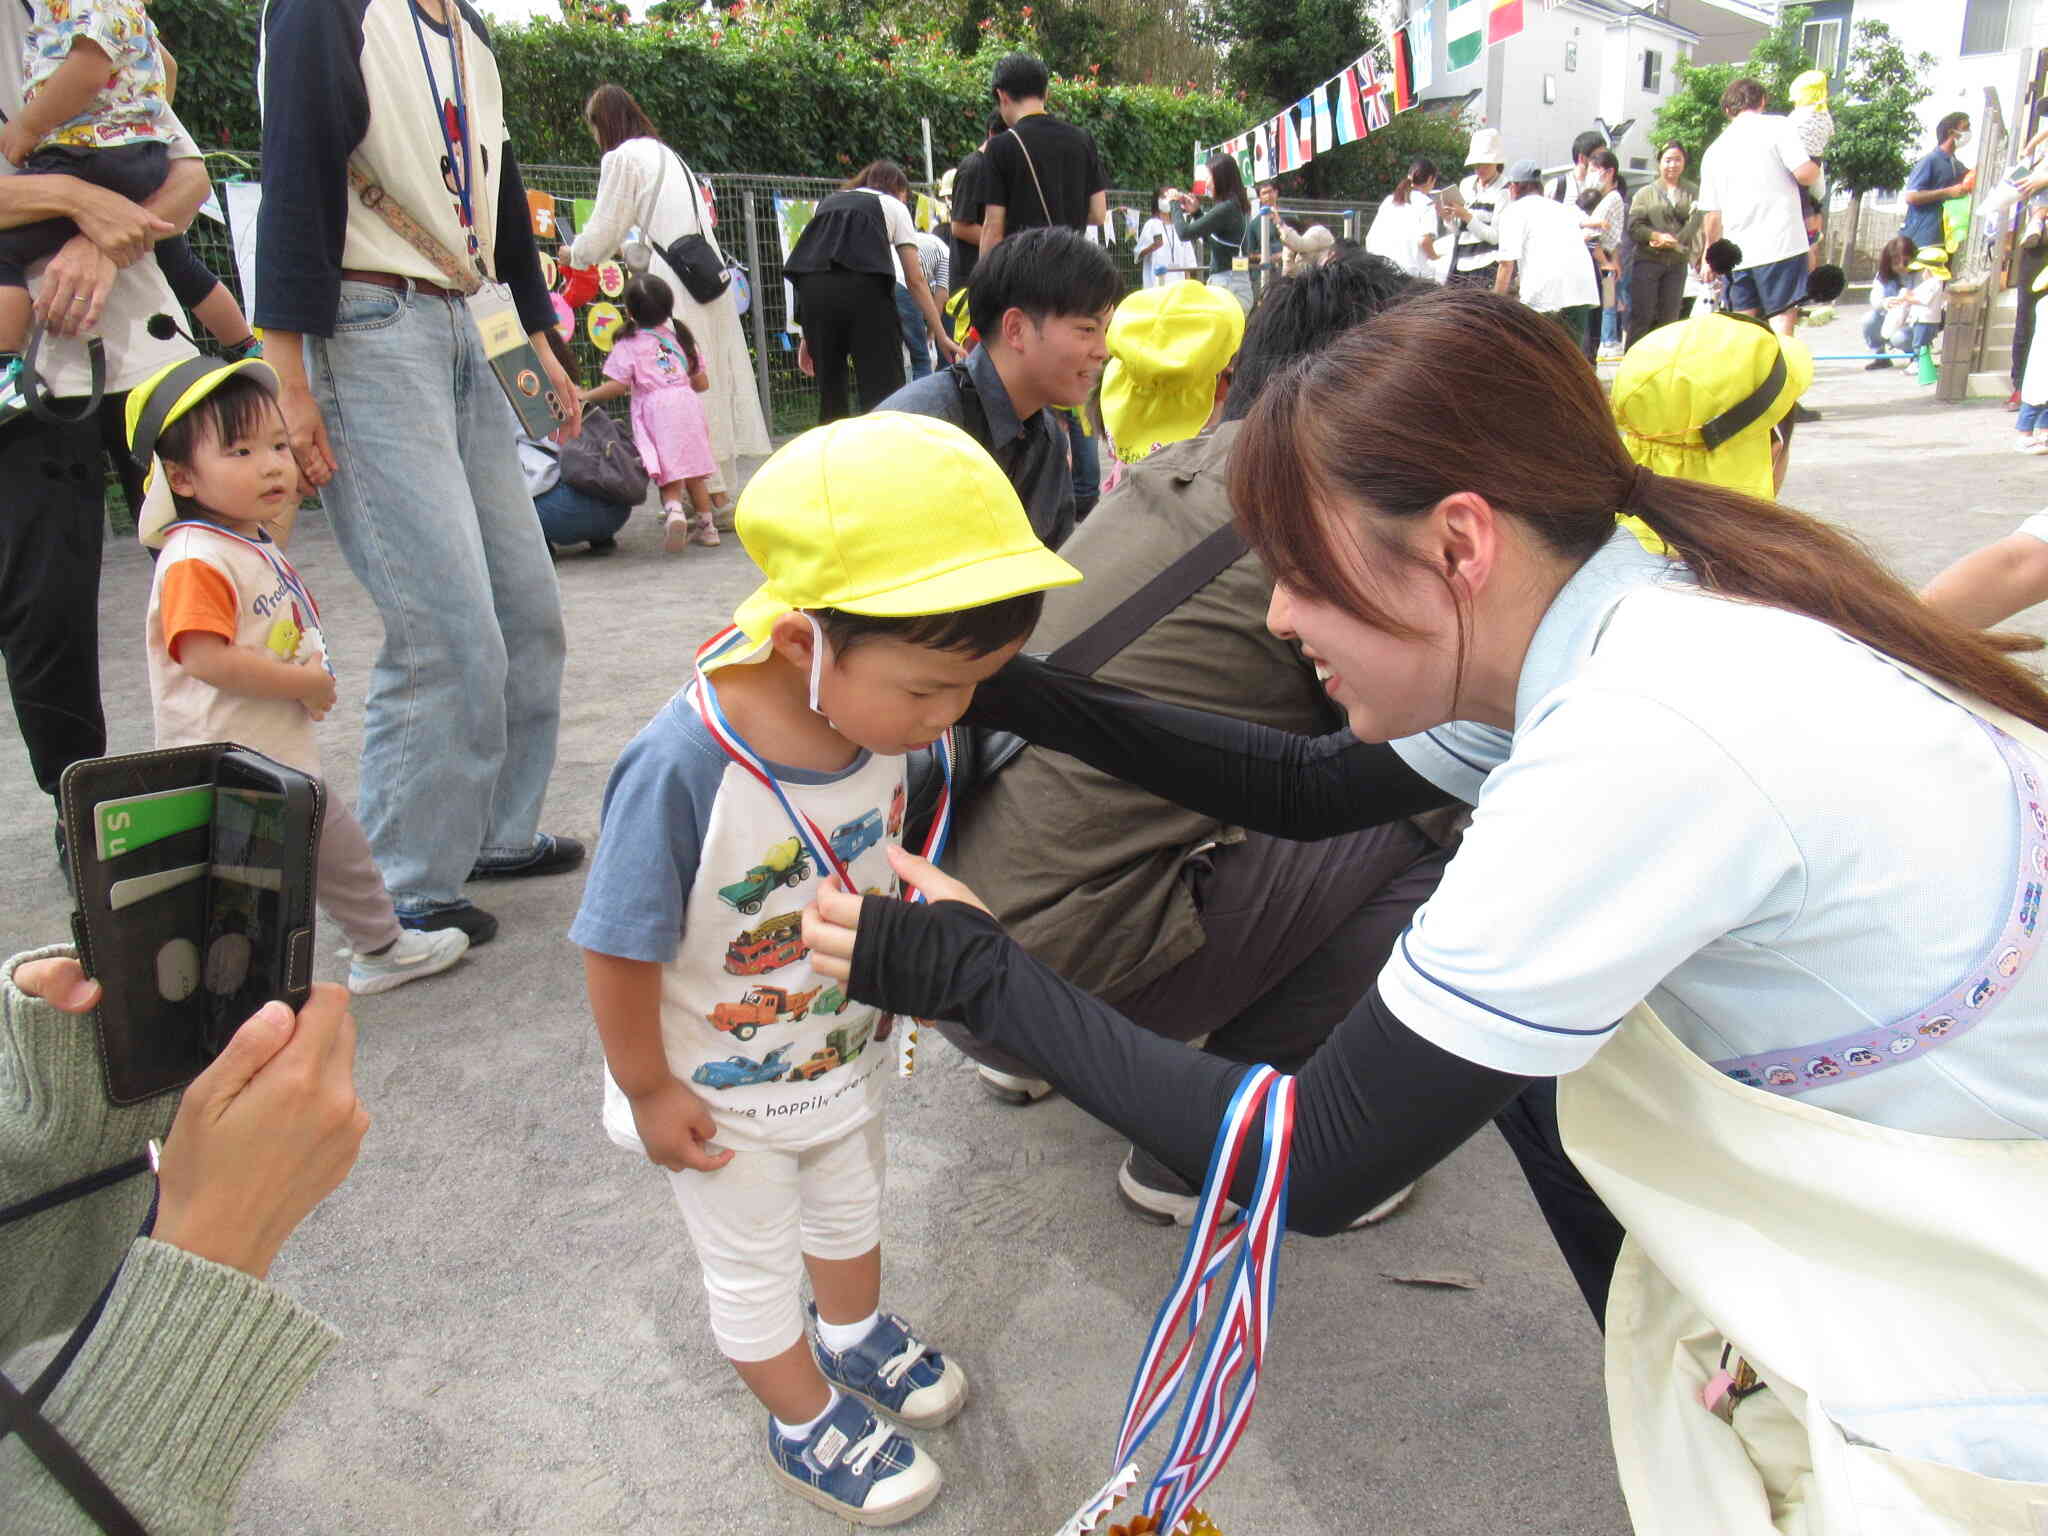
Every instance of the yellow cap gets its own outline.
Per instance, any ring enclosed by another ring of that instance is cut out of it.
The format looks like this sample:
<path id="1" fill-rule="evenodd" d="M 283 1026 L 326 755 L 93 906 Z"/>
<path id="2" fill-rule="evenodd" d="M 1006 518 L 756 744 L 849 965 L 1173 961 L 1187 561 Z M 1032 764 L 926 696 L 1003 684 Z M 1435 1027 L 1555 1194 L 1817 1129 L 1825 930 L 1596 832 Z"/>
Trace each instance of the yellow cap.
<path id="1" fill-rule="evenodd" d="M 1950 254 L 1946 247 L 1939 245 L 1927 245 L 1919 248 L 1907 267 L 1908 271 L 1926 271 L 1945 278 L 1949 277 Z"/>
<path id="2" fill-rule="evenodd" d="M 1657 328 L 1641 339 L 1622 359 L 1612 390 L 1611 407 L 1630 457 L 1656 472 L 1719 485 L 1768 499 L 1775 495 L 1770 458 L 1770 428 L 1787 414 L 1813 379 L 1813 359 L 1804 345 L 1753 321 L 1727 315 L 1711 314 Z"/>
<path id="3" fill-rule="evenodd" d="M 765 641 L 776 619 L 794 609 L 832 608 L 875 617 L 907 617 L 960 611 L 1079 581 L 1082 574 L 1039 541 L 1008 478 L 986 452 L 961 429 L 935 418 L 877 411 L 813 429 L 784 446 L 765 463 L 740 495 L 735 530 L 767 580 L 735 610 L 735 622 L 757 644 Z"/>
<path id="4" fill-rule="evenodd" d="M 1826 106 L 1827 101 L 1828 78 L 1825 72 L 1818 70 L 1808 70 L 1795 77 L 1790 84 L 1790 98 L 1796 106 L 1818 107 Z"/>
<path id="5" fill-rule="evenodd" d="M 1104 423 L 1121 459 L 1136 463 L 1158 447 L 1197 436 L 1214 410 L 1216 381 L 1237 354 L 1246 324 L 1241 302 L 1226 290 L 1182 280 L 1128 295 L 1114 312 L 1106 337 L 1111 359 L 1103 378 L 1101 401 Z"/>
<path id="6" fill-rule="evenodd" d="M 256 378 L 274 398 L 280 384 L 271 366 L 254 357 L 230 363 L 212 357 L 192 356 L 162 367 L 129 392 L 125 407 L 124 436 L 133 459 L 145 465 L 145 497 L 136 519 L 139 542 L 152 549 L 161 547 L 164 530 L 179 517 L 165 478 L 159 475 L 155 446 L 162 432 L 235 375 L 246 373 Z"/>

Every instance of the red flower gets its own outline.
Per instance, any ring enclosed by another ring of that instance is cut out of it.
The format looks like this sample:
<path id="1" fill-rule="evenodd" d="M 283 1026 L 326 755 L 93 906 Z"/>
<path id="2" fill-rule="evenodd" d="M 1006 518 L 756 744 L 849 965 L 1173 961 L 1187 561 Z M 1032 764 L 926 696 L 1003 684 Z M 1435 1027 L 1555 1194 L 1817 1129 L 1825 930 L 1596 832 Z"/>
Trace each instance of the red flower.
<path id="1" fill-rule="evenodd" d="M 1089 71 L 1091 75 L 1098 75 L 1101 67 L 1100 62 L 1089 65 Z"/>
<path id="2" fill-rule="evenodd" d="M 1033 14 L 1031 6 L 1027 5 L 1021 8 L 1021 15 L 1027 19 Z"/>

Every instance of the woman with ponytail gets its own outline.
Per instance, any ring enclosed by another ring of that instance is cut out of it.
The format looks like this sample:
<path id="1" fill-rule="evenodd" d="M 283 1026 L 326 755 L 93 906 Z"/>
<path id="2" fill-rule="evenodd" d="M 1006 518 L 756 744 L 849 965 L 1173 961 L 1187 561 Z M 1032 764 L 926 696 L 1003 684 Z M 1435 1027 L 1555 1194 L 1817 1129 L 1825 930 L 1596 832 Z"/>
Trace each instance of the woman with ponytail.
<path id="1" fill-rule="evenodd" d="M 2048 1222 L 2048 963 L 2035 964 L 2048 855 L 2048 693 L 1989 639 L 1931 610 L 1842 532 L 1768 500 L 1640 466 L 1623 447 L 1592 369 L 1553 321 L 1494 295 L 1451 289 L 1412 298 L 1268 381 L 1229 466 L 1241 527 L 1277 581 L 1268 623 L 1313 658 L 1352 730 L 1312 740 L 1164 706 L 1020 659 L 984 687 L 969 718 L 1007 727 L 1230 822 L 1283 837 L 1318 838 L 1462 799 L 1476 808 L 1462 844 L 1373 987 L 1299 1074 L 1289 1224 L 1331 1233 L 1446 1155 L 1494 1116 L 1557 1078 L 1557 1142 L 1516 1141 L 1582 1283 L 1601 1274 L 1615 1451 L 1637 1531 L 1725 1535 L 1957 1530 L 2026 1533 L 2048 1498 Z M 901 858 L 930 905 L 828 893 L 806 917 L 814 960 L 864 1003 L 953 1021 L 1018 1058 L 1183 1177 L 1199 1178 L 1240 1068 L 1143 1033 L 1023 956 L 957 881 Z M 1628 1234 L 1616 1260 L 1594 1217 L 1603 1201 Z M 1574 1167 L 1598 1197 L 1563 1198 Z"/>

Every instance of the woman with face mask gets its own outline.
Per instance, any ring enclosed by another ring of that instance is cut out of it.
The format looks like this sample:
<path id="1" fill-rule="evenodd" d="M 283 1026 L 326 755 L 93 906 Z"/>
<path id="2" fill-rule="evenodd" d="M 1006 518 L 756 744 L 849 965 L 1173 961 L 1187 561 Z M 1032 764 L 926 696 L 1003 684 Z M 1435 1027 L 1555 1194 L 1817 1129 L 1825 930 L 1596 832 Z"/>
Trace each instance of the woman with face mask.
<path id="1" fill-rule="evenodd" d="M 1482 804 L 1445 874 L 1368 993 L 1299 1074 L 1287 1216 L 1296 1229 L 1329 1234 L 1555 1080 L 1557 1165 L 1584 1177 L 1626 1231 L 1603 1310 L 1616 1459 L 1636 1530 L 1688 1536 L 1966 1529 L 2024 1534 L 2048 1493 L 2048 1336 L 2038 1326 L 2048 1231 L 2011 1215 L 2048 1202 L 2048 1051 L 2048 966 L 2034 968 L 2048 858 L 2048 692 L 1992 640 L 1928 609 L 1844 534 L 1770 500 L 1653 471 L 1625 452 L 1596 377 L 1554 322 L 1500 296 L 1448 289 L 1405 301 L 1266 385 L 1229 466 L 1241 527 L 1277 581 L 1268 623 L 1312 657 L 1351 731 L 1312 740 L 1154 704 L 1023 661 L 998 674 L 969 712 L 1248 828 L 1309 839 L 1457 800 Z M 813 961 L 874 1005 L 950 1020 L 1022 1060 L 1183 1177 L 1200 1177 L 1240 1069 L 1148 1036 L 1019 953 L 958 881 L 901 858 L 930 905 L 828 893 L 806 915 Z M 1750 429 L 1797 387 L 1765 382 L 1701 427 L 1702 447 Z M 1546 1206 L 1563 1244 L 1594 1241 Z M 1240 1164 L 1231 1197 L 1248 1201 L 1253 1170 Z"/>
<path id="2" fill-rule="evenodd" d="M 1137 260 L 1142 287 L 1160 287 L 1187 277 L 1199 263 L 1195 251 L 1177 232 L 1174 216 L 1177 198 L 1172 188 L 1162 186 L 1155 189 L 1154 213 L 1142 225 L 1137 242 Z"/>

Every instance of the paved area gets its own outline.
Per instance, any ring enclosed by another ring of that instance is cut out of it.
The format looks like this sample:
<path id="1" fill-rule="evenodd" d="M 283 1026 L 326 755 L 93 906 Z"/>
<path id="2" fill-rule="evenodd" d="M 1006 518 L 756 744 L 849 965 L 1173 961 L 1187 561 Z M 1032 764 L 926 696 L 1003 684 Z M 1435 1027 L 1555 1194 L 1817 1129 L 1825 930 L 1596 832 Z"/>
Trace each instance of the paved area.
<path id="1" fill-rule="evenodd" d="M 710 1344 L 696 1265 L 659 1174 L 613 1148 L 598 1128 L 599 1050 L 585 1013 L 578 955 L 565 938 L 581 879 L 478 888 L 503 921 L 502 937 L 447 977 L 359 1003 L 361 1092 L 375 1119 L 356 1173 L 287 1246 L 274 1277 L 348 1336 L 254 1468 L 234 1529 L 241 1533 L 690 1532 L 819 1535 L 846 1526 L 770 1488 L 759 1466 L 762 1418 Z M 1267 1378 L 1254 1421 L 1211 1502 L 1235 1536 L 1305 1536 L 1334 1530 L 1614 1536 L 1627 1529 L 1607 1443 L 1597 1336 L 1502 1143 L 1489 1129 L 1428 1177 L 1407 1209 L 1375 1231 L 1288 1245 Z M 1137 1347 L 1178 1256 L 1181 1235 L 1133 1223 L 1113 1193 L 1119 1141 L 1062 1101 L 1009 1110 L 982 1099 L 965 1061 L 937 1042 L 891 1107 L 886 1300 L 966 1365 L 974 1397 L 958 1423 L 925 1439 L 947 1474 L 947 1492 L 907 1530 L 937 1536 L 1045 1536 L 1101 1480 Z M 1992 402 L 1940 407 L 1905 374 L 1826 364 L 1809 398 L 1826 419 L 1799 430 L 1787 500 L 1850 525 L 1914 582 L 2040 507 L 2048 464 L 2010 452 L 2010 418 Z M 571 640 L 560 754 L 545 825 L 590 838 L 614 754 L 686 676 L 689 656 L 754 580 L 738 542 L 665 559 L 655 519 L 637 515 L 612 558 L 566 557 L 558 567 Z M 0 728 L 1 930 L 21 947 L 65 933 L 66 896 L 50 855 L 49 826 L 10 718 Z M 362 688 L 377 625 L 321 517 L 308 514 L 293 554 L 321 601 L 342 682 L 342 703 L 323 730 L 334 791 L 353 796 Z M 150 567 L 137 545 L 110 549 L 101 596 L 112 750 L 146 748 L 151 731 L 140 632 Z M 1389 1278 L 1451 1269 L 1478 1277 L 1472 1290 L 1417 1289 Z M 1856 341 L 1850 314 L 1820 341 Z"/>

